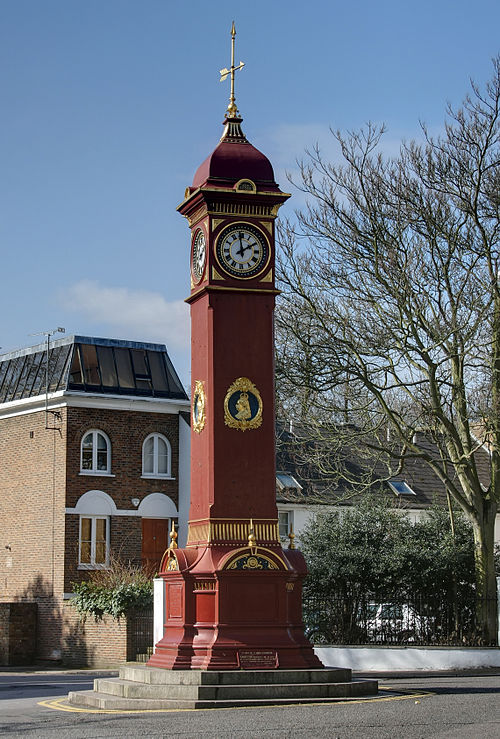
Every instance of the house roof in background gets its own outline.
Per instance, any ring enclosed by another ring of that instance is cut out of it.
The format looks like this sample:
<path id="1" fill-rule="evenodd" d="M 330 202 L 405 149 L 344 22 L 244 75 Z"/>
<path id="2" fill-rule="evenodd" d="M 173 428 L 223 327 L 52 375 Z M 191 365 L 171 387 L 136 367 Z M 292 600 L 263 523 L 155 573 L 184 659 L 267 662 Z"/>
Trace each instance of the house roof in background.
<path id="1" fill-rule="evenodd" d="M 352 506 L 367 492 L 393 500 L 402 508 L 425 509 L 434 504 L 447 505 L 446 487 L 425 460 L 419 456 L 406 458 L 402 472 L 389 480 L 400 489 L 399 494 L 388 483 L 386 469 L 378 462 L 371 471 L 360 444 L 356 449 L 347 450 L 330 443 L 324 440 L 324 456 L 329 458 L 325 467 L 336 468 L 339 474 L 335 475 L 322 474 L 318 467 L 311 462 L 303 452 L 306 441 L 295 433 L 288 432 L 278 424 L 277 467 L 295 478 L 300 484 L 300 488 L 277 488 L 277 502 L 282 504 L 329 505 Z M 474 454 L 480 477 L 485 485 L 489 485 L 490 469 L 490 457 L 488 451 L 482 447 Z M 436 444 L 424 433 L 418 433 L 417 444 L 422 451 L 438 456 Z M 359 485 L 353 485 L 341 476 L 343 470 L 347 471 L 349 479 L 358 481 Z M 401 493 L 402 486 L 396 483 L 405 483 L 412 492 L 407 494 Z"/>
<path id="2" fill-rule="evenodd" d="M 0 403 L 38 396 L 47 392 L 70 391 L 82 393 L 122 395 L 187 400 L 187 395 L 171 362 L 165 345 L 149 343 L 73 335 L 49 342 L 48 351 L 46 342 L 0 356 Z"/>

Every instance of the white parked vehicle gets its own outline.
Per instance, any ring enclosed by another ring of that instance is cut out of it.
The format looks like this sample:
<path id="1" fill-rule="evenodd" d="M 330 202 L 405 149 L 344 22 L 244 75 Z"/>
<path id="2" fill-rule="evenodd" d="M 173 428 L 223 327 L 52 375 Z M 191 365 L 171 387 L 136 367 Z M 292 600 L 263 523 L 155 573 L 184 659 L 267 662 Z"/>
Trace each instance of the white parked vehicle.
<path id="1" fill-rule="evenodd" d="M 368 603 L 366 614 L 366 631 L 368 636 L 375 641 L 383 641 L 387 638 L 405 641 L 411 641 L 417 639 L 427 627 L 430 618 L 418 614 L 412 607 L 406 604 L 376 603 Z"/>

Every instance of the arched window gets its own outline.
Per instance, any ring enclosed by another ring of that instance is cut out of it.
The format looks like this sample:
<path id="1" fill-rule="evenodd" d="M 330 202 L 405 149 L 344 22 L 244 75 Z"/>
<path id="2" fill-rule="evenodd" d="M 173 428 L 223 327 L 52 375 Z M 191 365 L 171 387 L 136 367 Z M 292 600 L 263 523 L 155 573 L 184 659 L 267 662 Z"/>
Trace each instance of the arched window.
<path id="1" fill-rule="evenodd" d="M 148 436 L 143 443 L 142 460 L 142 473 L 143 477 L 148 477 L 171 478 L 171 449 L 170 444 L 167 438 L 161 434 L 157 433 L 153 433 Z"/>
<path id="2" fill-rule="evenodd" d="M 105 433 L 99 430 L 94 429 L 85 433 L 82 439 L 81 446 L 81 473 L 86 474 L 110 474 L 111 466 L 111 444 L 109 439 Z"/>

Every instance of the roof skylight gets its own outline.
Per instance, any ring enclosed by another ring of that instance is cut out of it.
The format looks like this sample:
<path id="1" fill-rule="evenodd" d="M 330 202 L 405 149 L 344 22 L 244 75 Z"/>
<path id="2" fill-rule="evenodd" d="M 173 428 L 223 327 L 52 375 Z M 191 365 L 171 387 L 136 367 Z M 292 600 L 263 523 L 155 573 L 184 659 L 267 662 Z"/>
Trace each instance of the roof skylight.
<path id="1" fill-rule="evenodd" d="M 416 495 L 415 491 L 403 480 L 393 480 L 388 482 L 388 484 L 392 491 L 397 495 Z"/>
<path id="2" fill-rule="evenodd" d="M 302 487 L 299 483 L 291 474 L 281 471 L 276 471 L 276 480 L 279 491 L 288 488 L 296 489 L 298 491 L 302 490 Z"/>

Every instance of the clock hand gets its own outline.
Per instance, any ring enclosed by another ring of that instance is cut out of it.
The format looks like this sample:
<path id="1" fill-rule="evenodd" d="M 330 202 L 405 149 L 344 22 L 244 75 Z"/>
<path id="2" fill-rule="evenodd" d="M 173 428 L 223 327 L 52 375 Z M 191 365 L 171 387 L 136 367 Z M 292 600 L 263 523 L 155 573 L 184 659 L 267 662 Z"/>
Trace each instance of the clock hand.
<path id="1" fill-rule="evenodd" d="M 248 246 L 243 246 L 243 233 L 239 231 L 239 241 L 240 247 L 236 254 L 242 258 Z"/>
<path id="2" fill-rule="evenodd" d="M 252 246 L 247 243 L 244 247 L 243 242 L 243 233 L 239 231 L 239 239 L 240 247 L 238 251 L 236 253 L 241 257 L 243 257 L 246 250 L 248 249 L 252 249 Z"/>

